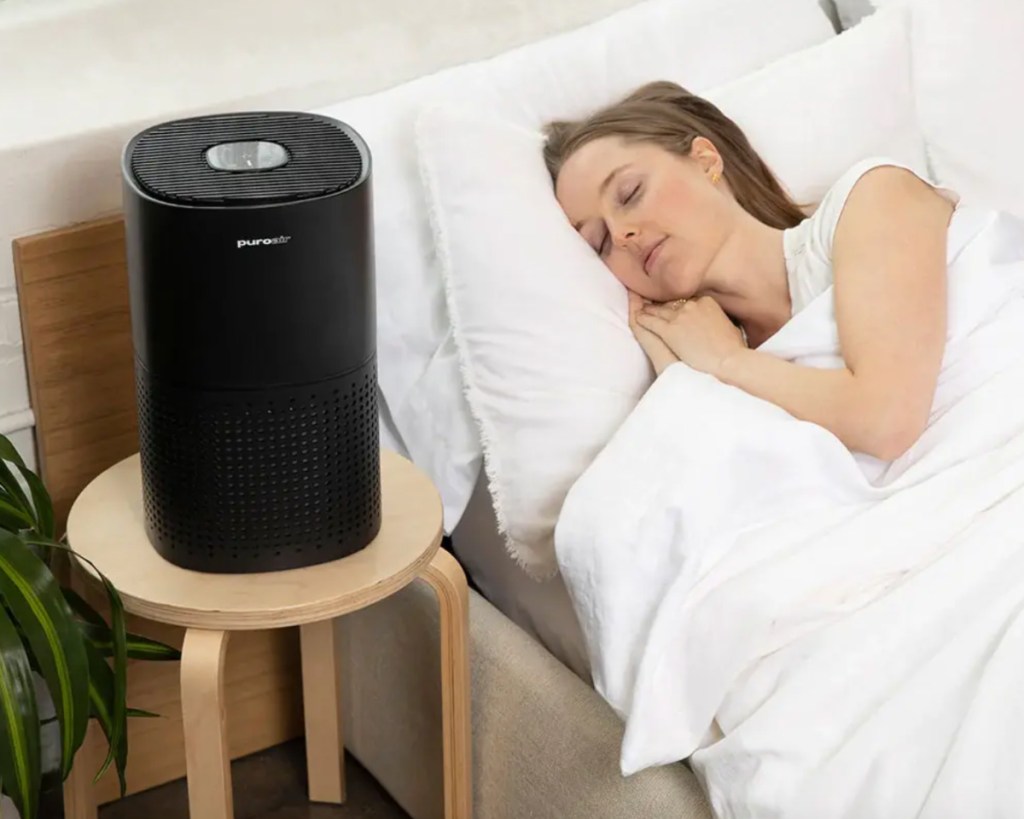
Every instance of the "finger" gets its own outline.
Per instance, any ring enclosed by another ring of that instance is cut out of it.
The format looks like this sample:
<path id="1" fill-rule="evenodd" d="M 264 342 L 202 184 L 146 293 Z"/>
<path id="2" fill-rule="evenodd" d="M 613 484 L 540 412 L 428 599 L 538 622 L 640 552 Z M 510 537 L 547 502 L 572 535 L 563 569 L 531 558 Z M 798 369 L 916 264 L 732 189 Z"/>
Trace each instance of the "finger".
<path id="1" fill-rule="evenodd" d="M 645 310 L 637 314 L 636 321 L 638 325 L 655 333 L 660 335 L 659 330 L 664 330 L 670 322 L 660 315 Z"/>
<path id="2" fill-rule="evenodd" d="M 637 323 L 631 329 L 632 333 L 636 339 L 642 343 L 648 340 L 656 341 L 659 343 L 664 343 L 662 338 L 658 334 L 648 327 L 644 327 Z"/>
<path id="3" fill-rule="evenodd" d="M 646 346 L 644 351 L 654 370 L 656 376 L 661 374 L 668 366 L 679 361 L 678 357 L 660 340 L 656 341 Z"/>
<path id="4" fill-rule="evenodd" d="M 639 315 L 651 315 L 662 319 L 669 322 L 677 313 L 678 309 L 666 305 L 652 304 L 643 308 Z"/>
<path id="5" fill-rule="evenodd" d="M 656 374 L 660 374 L 667 366 L 678 361 L 677 357 L 659 336 L 647 330 L 639 329 L 635 336 L 654 369 Z"/>
<path id="6" fill-rule="evenodd" d="M 636 328 L 636 318 L 643 306 L 643 303 L 640 297 L 630 291 L 628 305 L 628 323 L 631 329 L 635 332 Z"/>

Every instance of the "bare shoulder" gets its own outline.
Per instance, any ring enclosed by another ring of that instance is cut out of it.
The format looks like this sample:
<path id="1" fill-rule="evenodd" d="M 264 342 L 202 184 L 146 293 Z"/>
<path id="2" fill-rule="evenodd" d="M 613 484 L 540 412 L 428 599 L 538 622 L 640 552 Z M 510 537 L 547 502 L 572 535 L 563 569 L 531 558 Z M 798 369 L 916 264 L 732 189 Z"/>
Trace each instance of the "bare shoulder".
<path id="1" fill-rule="evenodd" d="M 844 244 L 864 238 L 865 234 L 878 235 L 891 234 L 895 231 L 944 231 L 954 208 L 954 204 L 931 185 L 909 170 L 898 166 L 880 165 L 865 172 L 853 186 L 838 221 L 834 242 L 838 251 Z"/>

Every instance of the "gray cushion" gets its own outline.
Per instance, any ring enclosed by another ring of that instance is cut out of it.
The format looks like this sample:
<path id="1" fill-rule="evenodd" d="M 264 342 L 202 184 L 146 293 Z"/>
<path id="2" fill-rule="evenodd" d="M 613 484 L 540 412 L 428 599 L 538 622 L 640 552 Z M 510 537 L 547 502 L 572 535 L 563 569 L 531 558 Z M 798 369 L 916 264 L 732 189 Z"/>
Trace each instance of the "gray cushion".
<path id="1" fill-rule="evenodd" d="M 530 817 L 537 819 L 618 819 L 635 816 L 653 819 L 711 819 L 711 814 L 695 776 L 682 763 L 653 769 L 624 779 L 617 766 L 623 724 L 598 694 L 481 596 L 471 591 L 470 604 L 475 819 Z M 414 819 L 440 819 L 443 815 L 441 785 L 440 704 L 436 600 L 427 585 L 416 581 L 401 592 L 372 607 L 341 619 L 346 746 Z"/>

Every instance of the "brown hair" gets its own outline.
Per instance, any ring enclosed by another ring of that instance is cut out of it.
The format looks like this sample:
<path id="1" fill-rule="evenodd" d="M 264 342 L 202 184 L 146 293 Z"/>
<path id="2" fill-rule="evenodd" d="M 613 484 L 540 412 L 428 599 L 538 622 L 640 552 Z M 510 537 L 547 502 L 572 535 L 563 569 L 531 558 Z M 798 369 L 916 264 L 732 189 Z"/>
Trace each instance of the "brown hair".
<path id="1" fill-rule="evenodd" d="M 554 121 L 545 127 L 544 160 L 554 181 L 568 157 L 590 141 L 607 136 L 618 136 L 633 141 L 651 142 L 682 156 L 688 156 L 694 139 L 700 135 L 714 144 L 724 160 L 723 175 L 740 206 L 763 223 L 781 229 L 793 227 L 805 219 L 806 215 L 791 198 L 750 144 L 741 129 L 715 105 L 672 82 L 658 81 L 644 85 L 624 98 L 579 121 Z"/>

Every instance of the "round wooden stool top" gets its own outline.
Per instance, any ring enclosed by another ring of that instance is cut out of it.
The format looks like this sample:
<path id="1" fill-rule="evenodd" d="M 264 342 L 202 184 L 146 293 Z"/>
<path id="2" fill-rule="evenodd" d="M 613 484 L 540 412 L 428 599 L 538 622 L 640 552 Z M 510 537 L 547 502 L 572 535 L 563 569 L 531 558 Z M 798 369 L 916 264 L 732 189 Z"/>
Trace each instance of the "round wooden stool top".
<path id="1" fill-rule="evenodd" d="M 140 460 L 138 452 L 95 477 L 76 499 L 70 511 L 67 524 L 68 542 L 74 551 L 94 562 L 119 591 L 127 611 L 162 623 L 204 629 L 241 630 L 292 626 L 324 620 L 356 610 L 389 596 L 419 575 L 437 552 L 442 538 L 442 507 L 439 494 L 429 479 L 408 460 L 389 450 L 381 450 L 382 524 L 378 535 L 364 550 L 339 560 L 301 568 L 264 573 L 220 574 L 198 572 L 171 564 L 156 552 L 145 533 Z"/>

